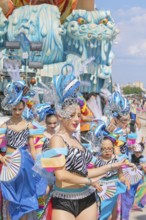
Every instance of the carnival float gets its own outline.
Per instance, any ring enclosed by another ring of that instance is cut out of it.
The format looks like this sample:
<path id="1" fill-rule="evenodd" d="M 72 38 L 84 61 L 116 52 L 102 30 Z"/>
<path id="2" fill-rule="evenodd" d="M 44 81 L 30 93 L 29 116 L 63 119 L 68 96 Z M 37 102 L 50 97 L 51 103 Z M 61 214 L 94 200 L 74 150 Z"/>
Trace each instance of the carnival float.
<path id="1" fill-rule="evenodd" d="M 114 54 L 112 50 L 112 45 L 118 33 L 118 30 L 112 17 L 110 11 L 98 10 L 94 4 L 94 0 L 90 1 L 90 4 L 81 0 L 57 0 L 1 0 L 0 5 L 0 88 L 2 94 L 7 84 L 11 80 L 9 72 L 19 72 L 22 79 L 23 79 L 27 82 L 29 86 L 35 86 L 40 89 L 39 91 L 41 94 L 41 88 L 46 89 L 52 80 L 52 76 L 61 74 L 62 68 L 65 65 L 64 71 L 68 72 L 70 67 L 65 64 L 72 63 L 74 66 L 74 72 L 81 82 L 81 92 L 94 93 L 99 94 L 102 88 L 110 89 L 112 80 L 112 63 L 114 58 Z"/>

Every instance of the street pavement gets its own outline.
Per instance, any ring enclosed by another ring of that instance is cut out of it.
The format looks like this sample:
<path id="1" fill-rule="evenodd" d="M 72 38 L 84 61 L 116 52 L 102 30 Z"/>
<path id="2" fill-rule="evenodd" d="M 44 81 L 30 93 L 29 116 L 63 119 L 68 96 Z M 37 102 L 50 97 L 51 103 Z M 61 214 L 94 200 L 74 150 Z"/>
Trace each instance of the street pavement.
<path id="1" fill-rule="evenodd" d="M 143 211 L 131 211 L 130 218 L 129 220 L 146 220 L 146 208 L 144 208 Z"/>

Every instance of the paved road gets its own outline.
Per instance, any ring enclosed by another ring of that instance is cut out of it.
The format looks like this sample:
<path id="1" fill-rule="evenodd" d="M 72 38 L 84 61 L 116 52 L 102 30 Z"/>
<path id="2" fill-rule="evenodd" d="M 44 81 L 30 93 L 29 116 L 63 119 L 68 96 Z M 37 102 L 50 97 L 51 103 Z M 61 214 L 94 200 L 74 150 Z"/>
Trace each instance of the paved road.
<path id="1" fill-rule="evenodd" d="M 131 211 L 130 220 L 146 220 L 146 208 L 144 208 L 142 212 L 140 211 Z"/>

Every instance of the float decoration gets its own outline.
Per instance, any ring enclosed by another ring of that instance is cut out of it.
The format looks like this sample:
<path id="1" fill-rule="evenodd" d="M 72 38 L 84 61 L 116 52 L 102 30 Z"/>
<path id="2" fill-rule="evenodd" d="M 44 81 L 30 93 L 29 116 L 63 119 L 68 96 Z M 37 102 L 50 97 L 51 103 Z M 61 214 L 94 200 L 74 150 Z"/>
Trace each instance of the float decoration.
<path id="1" fill-rule="evenodd" d="M 22 67 L 20 71 L 26 74 L 34 70 L 34 76 L 37 74 L 42 77 L 43 82 L 47 83 L 54 75 L 60 74 L 62 68 L 65 64 L 70 63 L 74 64 L 75 71 L 80 69 L 81 74 L 77 77 L 84 83 L 81 83 L 81 92 L 99 92 L 103 87 L 108 89 L 111 83 L 111 72 L 114 55 L 112 51 L 112 44 L 118 33 L 118 31 L 109 11 L 96 10 L 92 11 L 80 10 L 73 10 L 71 14 L 66 18 L 65 22 L 61 25 L 60 18 L 60 13 L 57 6 L 49 4 L 40 4 L 40 1 L 33 1 L 29 2 L 26 0 L 22 2 L 18 1 L 13 1 L 14 5 L 18 7 L 8 18 L 8 21 L 1 11 L 3 30 L 0 34 L 2 44 L 0 44 L 0 48 L 3 49 L 5 44 L 10 43 L 11 45 L 15 43 L 20 43 L 20 48 L 14 48 L 15 54 L 14 59 L 21 59 Z M 10 56 L 13 48 L 9 49 L 7 48 L 3 52 L 5 56 Z M 84 63 L 92 58 L 93 56 L 92 62 L 87 62 L 86 66 Z M 64 3 L 66 1 L 60 1 L 59 4 Z M 23 3 L 24 7 L 19 7 Z M 66 2 L 68 5 L 71 1 Z M 72 1 L 73 5 L 76 1 Z"/>

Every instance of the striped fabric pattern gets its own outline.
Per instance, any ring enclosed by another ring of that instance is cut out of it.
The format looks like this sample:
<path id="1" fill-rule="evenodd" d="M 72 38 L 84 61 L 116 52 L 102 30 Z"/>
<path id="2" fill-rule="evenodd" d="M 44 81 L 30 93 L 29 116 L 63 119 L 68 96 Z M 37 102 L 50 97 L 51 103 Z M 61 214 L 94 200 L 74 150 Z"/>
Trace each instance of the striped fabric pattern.
<path id="1" fill-rule="evenodd" d="M 29 128 L 24 129 L 24 130 L 17 132 L 19 131 L 15 131 L 9 128 L 7 128 L 7 134 L 6 132 L 7 141 L 7 145 L 14 148 L 15 149 L 19 148 L 19 147 L 28 145 L 28 138 L 30 134 L 29 133 Z"/>
<path id="2" fill-rule="evenodd" d="M 106 161 L 99 157 L 96 161 L 95 163 L 95 167 L 100 167 L 110 164 L 116 163 L 117 162 L 117 158 L 115 157 L 110 160 Z M 117 171 L 115 170 L 113 170 L 106 173 L 106 178 L 112 177 L 113 176 L 117 174 Z"/>
<path id="3" fill-rule="evenodd" d="M 68 146 L 68 153 L 66 157 L 66 170 L 80 174 L 82 176 L 87 176 L 88 172 L 87 171 L 87 165 L 91 162 L 93 155 L 92 157 L 92 153 L 90 153 L 87 149 L 81 150 L 80 149 Z"/>

